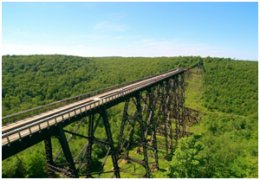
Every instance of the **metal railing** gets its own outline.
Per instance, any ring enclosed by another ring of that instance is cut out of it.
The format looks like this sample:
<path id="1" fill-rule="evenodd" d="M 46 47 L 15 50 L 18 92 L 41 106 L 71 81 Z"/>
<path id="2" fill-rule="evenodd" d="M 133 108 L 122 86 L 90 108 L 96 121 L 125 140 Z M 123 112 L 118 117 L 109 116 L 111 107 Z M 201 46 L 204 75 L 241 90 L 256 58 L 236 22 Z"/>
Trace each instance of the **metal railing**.
<path id="1" fill-rule="evenodd" d="M 61 107 L 68 104 L 82 100 L 92 96 L 112 90 L 129 85 L 130 85 L 139 81 L 141 81 L 154 77 L 161 75 L 162 74 L 155 74 L 157 75 L 153 75 L 145 77 L 144 78 L 129 82 L 106 88 L 100 90 L 94 91 L 76 96 L 53 102 L 48 104 L 35 107 L 31 109 L 26 110 L 16 113 L 9 115 L 3 117 L 2 120 L 3 125 L 7 125 L 7 124 L 15 122 L 18 120 L 19 120 L 33 116 L 44 112 L 49 110 Z M 174 70 L 175 69 L 172 69 L 168 71 L 163 74 L 170 72 Z"/>
<path id="2" fill-rule="evenodd" d="M 118 92 L 117 94 L 113 93 L 107 95 L 103 98 L 99 100 L 92 102 L 94 101 L 88 102 L 90 101 L 77 105 L 77 106 L 66 109 L 59 112 L 48 115 L 29 122 L 26 124 L 19 125 L 9 129 L 2 132 L 3 133 L 2 138 L 2 145 L 8 144 L 13 141 L 24 137 L 32 134 L 35 132 L 37 132 L 49 127 L 57 124 L 71 118 L 72 117 L 82 113 L 83 112 L 90 110 L 113 100 L 126 95 L 137 90 L 157 82 L 168 77 L 181 72 L 185 70 L 183 70 L 179 72 L 178 73 L 174 72 L 168 74 L 164 72 L 164 76 L 156 79 L 157 80 L 152 80 L 145 82 L 141 82 L 123 90 Z"/>

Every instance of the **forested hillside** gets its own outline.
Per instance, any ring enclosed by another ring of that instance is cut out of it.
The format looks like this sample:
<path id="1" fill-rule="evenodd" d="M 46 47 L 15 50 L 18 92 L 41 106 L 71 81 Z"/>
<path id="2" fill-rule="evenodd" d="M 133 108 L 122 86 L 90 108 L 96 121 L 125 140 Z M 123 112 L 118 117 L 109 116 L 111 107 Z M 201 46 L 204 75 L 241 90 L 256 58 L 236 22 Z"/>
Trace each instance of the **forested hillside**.
<path id="1" fill-rule="evenodd" d="M 204 64 L 207 72 L 204 81 L 205 89 L 203 98 L 205 106 L 210 110 L 217 110 L 222 112 L 231 113 L 239 115 L 251 115 L 257 113 L 258 88 L 258 84 L 256 78 L 258 75 L 258 70 L 257 63 L 253 62 L 240 62 L 228 60 L 214 59 L 207 59 Z"/>
<path id="2" fill-rule="evenodd" d="M 205 72 L 201 75 L 195 74 L 190 83 L 191 89 L 188 89 L 188 100 L 186 105 L 198 110 L 203 114 L 202 118 L 200 123 L 190 129 L 195 135 L 181 139 L 172 162 L 170 170 L 170 177 L 213 177 L 217 178 L 224 177 L 258 177 L 258 100 L 258 62 L 237 61 L 217 58 L 208 58 L 204 60 Z M 195 88 L 197 92 L 190 92 Z"/>
<path id="3" fill-rule="evenodd" d="M 186 67 L 199 60 L 197 57 L 158 58 L 127 58 L 115 57 L 93 58 L 87 58 L 71 56 L 53 55 L 44 55 L 40 56 L 3 56 L 2 62 L 3 72 L 3 96 L 3 116 L 9 114 L 34 107 L 38 105 L 46 104 L 55 101 L 69 97 L 96 90 L 132 81 L 151 75 L 157 74 L 178 67 Z"/>
<path id="4" fill-rule="evenodd" d="M 185 106 L 198 110 L 201 115 L 200 122 L 188 129 L 192 134 L 180 140 L 175 150 L 173 158 L 169 162 L 160 156 L 160 163 L 161 169 L 153 173 L 153 177 L 258 177 L 258 150 L 257 146 L 258 114 L 258 101 L 257 97 L 258 93 L 258 62 L 239 61 L 217 58 L 183 57 L 163 58 L 126 58 L 118 57 L 96 58 L 87 58 L 71 56 L 54 55 L 44 56 L 3 56 L 3 114 L 6 115 L 43 104 L 95 90 L 131 81 L 179 67 L 187 67 L 203 59 L 205 71 L 194 69 L 191 75 L 187 80 Z M 43 142 L 15 156 L 3 161 L 2 172 L 3 177 L 47 177 L 45 165 L 44 149 Z M 113 137 L 117 137 L 121 119 L 122 107 L 113 107 L 109 113 L 113 117 L 112 126 Z M 95 145 L 95 162 L 99 162 L 103 153 L 101 148 Z M 72 151 L 76 151 L 83 142 L 79 141 L 71 145 Z M 85 125 L 79 131 L 85 131 Z M 136 169 L 142 173 L 142 169 Z M 128 175 L 124 177 L 132 177 Z"/>

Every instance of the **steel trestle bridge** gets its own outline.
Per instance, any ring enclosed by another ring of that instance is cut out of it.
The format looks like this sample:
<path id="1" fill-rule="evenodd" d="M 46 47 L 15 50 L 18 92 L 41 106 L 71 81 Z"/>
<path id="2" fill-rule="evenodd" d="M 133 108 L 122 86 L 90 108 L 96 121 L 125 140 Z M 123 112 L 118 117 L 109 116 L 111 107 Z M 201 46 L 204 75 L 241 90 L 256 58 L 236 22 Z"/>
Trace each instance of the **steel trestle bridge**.
<path id="1" fill-rule="evenodd" d="M 199 63 L 188 69 L 178 68 L 165 73 L 137 81 L 133 83 L 103 92 L 62 106 L 48 111 L 7 124 L 2 127 L 2 158 L 3 160 L 16 154 L 44 140 L 45 148 L 45 152 L 49 176 L 52 177 L 54 172 L 58 172 L 70 177 L 95 177 L 95 174 L 110 173 L 115 177 L 120 178 L 120 172 L 124 172 L 123 168 L 119 167 L 119 160 L 124 160 L 141 165 L 145 170 L 143 177 L 151 177 L 152 171 L 159 169 L 158 145 L 157 140 L 158 135 L 164 138 L 165 159 L 169 159 L 173 152 L 175 144 L 179 138 L 187 134 L 186 127 L 189 123 L 195 123 L 198 119 L 198 112 L 189 108 L 184 107 L 185 95 L 185 76 L 189 76 L 191 68 L 202 65 Z M 108 109 L 120 103 L 124 103 L 123 114 L 120 127 L 118 131 L 119 136 L 114 140 L 112 134 L 110 117 Z M 93 171 L 93 144 L 104 146 L 106 150 L 104 161 L 99 172 Z M 73 157 L 69 143 L 74 136 L 81 138 L 86 139 L 85 144 L 76 157 Z M 54 158 L 52 138 L 56 138 L 61 148 Z M 140 159 L 132 158 L 129 152 L 134 147 L 138 147 L 138 153 L 144 158 Z M 110 156 L 113 164 L 113 169 L 105 172 L 104 167 L 108 156 Z M 96 131 L 97 128 L 103 128 L 107 138 L 98 138 Z M 78 130 L 85 122 L 87 135 L 78 134 Z M 72 123 L 76 124 L 74 129 L 70 131 L 64 128 Z M 64 155 L 65 163 L 62 164 L 57 162 L 58 157 Z M 71 135 L 68 139 L 66 134 Z"/>

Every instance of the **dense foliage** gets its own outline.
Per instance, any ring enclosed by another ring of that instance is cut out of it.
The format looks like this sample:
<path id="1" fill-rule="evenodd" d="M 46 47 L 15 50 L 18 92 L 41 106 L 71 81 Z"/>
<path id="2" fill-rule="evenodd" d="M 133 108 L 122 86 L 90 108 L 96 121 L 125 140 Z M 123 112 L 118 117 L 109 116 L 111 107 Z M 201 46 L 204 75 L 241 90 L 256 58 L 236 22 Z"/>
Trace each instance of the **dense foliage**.
<path id="1" fill-rule="evenodd" d="M 203 115 L 201 122 L 193 128 L 194 135 L 181 139 L 175 153 L 175 155 L 172 161 L 169 177 L 213 177 L 217 178 L 222 177 L 257 177 L 258 175 L 258 122 L 258 116 L 257 107 L 258 103 L 257 98 L 258 93 L 257 62 L 233 61 L 224 59 L 208 58 L 204 62 L 205 69 L 202 89 L 203 91 L 202 98 L 192 107 L 200 110 Z"/>
<path id="2" fill-rule="evenodd" d="M 164 160 L 163 155 L 159 153 L 161 170 L 154 172 L 154 177 L 257 177 L 258 154 L 257 143 L 257 121 L 258 117 L 257 108 L 257 62 L 237 61 L 227 59 L 191 57 L 157 58 L 124 58 L 120 57 L 86 58 L 72 56 L 52 55 L 48 56 L 3 56 L 3 113 L 6 115 L 43 104 L 95 90 L 139 79 L 143 77 L 160 73 L 179 66 L 186 67 L 202 59 L 204 63 L 205 72 L 194 71 L 188 81 L 185 106 L 199 110 L 202 115 L 200 123 L 189 128 L 193 134 L 180 140 L 171 161 Z M 43 142 L 15 156 L 3 161 L 2 172 L 3 177 L 46 177 L 44 150 Z M 114 117 L 110 120 L 114 139 L 117 139 L 123 106 L 120 104 L 109 111 L 109 116 Z M 105 150 L 95 144 L 93 156 L 97 169 L 100 165 L 100 159 L 104 158 Z M 77 139 L 70 146 L 73 154 L 78 152 L 85 142 Z M 97 133 L 100 137 L 104 137 L 104 131 L 101 127 L 97 129 Z M 78 132 L 84 135 L 87 124 L 83 124 Z M 158 136 L 158 144 L 164 141 Z M 74 128 L 74 124 L 66 128 Z M 58 146 L 54 139 L 54 147 Z M 142 168 L 136 168 L 142 173 Z M 134 168 L 129 165 L 129 169 Z M 132 177 L 128 175 L 124 177 Z"/>
<path id="3" fill-rule="evenodd" d="M 44 55 L 40 56 L 3 56 L 2 62 L 3 72 L 3 77 L 2 81 L 3 87 L 3 115 L 14 113 L 22 110 L 29 109 L 36 106 L 49 103 L 58 100 L 88 92 L 136 80 L 150 75 L 154 75 L 180 66 L 184 67 L 196 62 L 198 58 L 194 57 L 182 58 L 184 57 L 168 58 L 130 58 L 115 57 L 93 58 L 86 58 L 73 56 L 51 55 Z"/>
<path id="4" fill-rule="evenodd" d="M 258 94 L 258 85 L 257 80 L 258 70 L 257 63 L 253 62 L 233 61 L 229 60 L 213 59 L 208 59 L 204 62 L 206 70 L 206 75 L 204 79 L 205 90 L 203 99 L 205 103 L 205 107 L 211 110 L 215 109 L 222 112 L 231 113 L 242 115 L 249 115 L 257 112 Z"/>

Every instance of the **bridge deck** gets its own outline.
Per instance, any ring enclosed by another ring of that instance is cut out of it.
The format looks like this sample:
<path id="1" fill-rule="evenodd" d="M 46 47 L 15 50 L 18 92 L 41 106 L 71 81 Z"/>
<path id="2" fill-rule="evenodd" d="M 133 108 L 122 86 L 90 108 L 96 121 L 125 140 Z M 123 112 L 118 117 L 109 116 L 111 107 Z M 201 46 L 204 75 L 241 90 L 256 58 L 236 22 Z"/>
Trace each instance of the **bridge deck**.
<path id="1" fill-rule="evenodd" d="M 96 108 L 116 99 L 127 95 L 145 87 L 152 85 L 177 74 L 184 72 L 185 70 L 181 68 L 174 70 L 148 79 L 142 80 L 132 84 L 106 92 L 75 102 L 46 112 L 42 113 L 38 115 L 20 120 L 14 123 L 12 123 L 2 127 L 2 146 L 8 145 L 18 140 L 22 140 L 25 137 L 31 136 L 35 133 L 42 130 L 66 121 L 71 118 L 84 112 L 89 111 L 94 108 Z"/>

